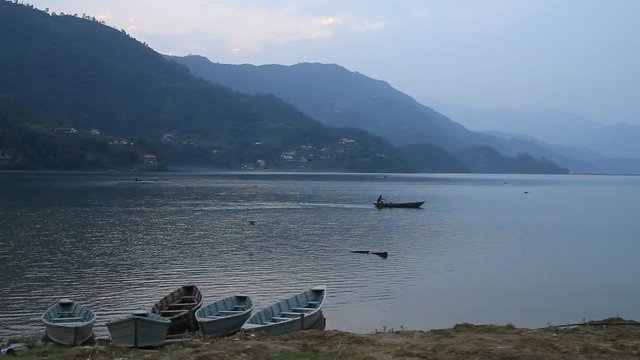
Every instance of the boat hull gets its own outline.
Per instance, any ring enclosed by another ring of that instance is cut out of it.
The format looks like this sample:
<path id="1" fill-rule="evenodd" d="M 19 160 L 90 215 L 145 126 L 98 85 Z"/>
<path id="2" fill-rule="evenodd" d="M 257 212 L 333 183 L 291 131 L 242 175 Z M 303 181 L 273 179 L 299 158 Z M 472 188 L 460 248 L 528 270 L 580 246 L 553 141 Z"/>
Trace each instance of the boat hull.
<path id="1" fill-rule="evenodd" d="M 322 310 L 326 296 L 326 287 L 322 286 L 317 286 L 310 290 L 281 301 L 261 310 L 255 314 L 243 325 L 242 329 L 247 332 L 256 331 L 274 335 L 278 335 L 285 334 L 300 330 L 315 328 L 319 320 L 323 319 Z"/>
<path id="2" fill-rule="evenodd" d="M 46 334 L 49 339 L 59 344 L 70 346 L 74 346 L 81 345 L 92 337 L 93 333 L 93 329 L 94 321 L 80 325 L 58 325 L 50 324 L 46 326 Z"/>
<path id="3" fill-rule="evenodd" d="M 251 316 L 251 312 L 244 313 L 244 315 L 210 321 L 200 321 L 199 324 L 202 334 L 206 336 L 213 337 L 220 337 L 230 335 L 238 332 L 246 321 Z"/>
<path id="4" fill-rule="evenodd" d="M 201 331 L 203 335 L 211 337 L 219 337 L 233 334 L 238 331 L 250 316 L 253 309 L 253 303 L 250 297 L 244 294 L 229 297 L 210 304 L 198 310 L 195 315 Z"/>
<path id="5" fill-rule="evenodd" d="M 420 208 L 424 203 L 424 201 L 420 202 L 416 202 L 396 203 L 374 203 L 374 205 L 378 208 Z"/>
<path id="6" fill-rule="evenodd" d="M 118 346 L 142 348 L 151 347 L 158 347 L 164 345 L 167 333 L 171 324 L 171 320 L 160 316 L 146 317 L 132 315 L 125 318 L 116 320 L 108 323 L 107 326 L 113 343 Z"/>

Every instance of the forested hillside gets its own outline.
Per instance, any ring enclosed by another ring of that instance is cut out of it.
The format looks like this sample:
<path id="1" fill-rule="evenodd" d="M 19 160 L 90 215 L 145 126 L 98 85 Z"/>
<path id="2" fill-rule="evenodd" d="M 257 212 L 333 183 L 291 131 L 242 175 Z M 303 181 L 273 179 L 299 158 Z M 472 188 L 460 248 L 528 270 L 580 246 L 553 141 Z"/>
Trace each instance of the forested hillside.
<path id="1" fill-rule="evenodd" d="M 89 18 L 62 14 L 52 15 L 29 6 L 2 1 L 0 7 L 0 47 L 4 50 L 0 60 L 0 95 L 8 96 L 30 112 L 61 128 L 98 132 L 130 142 L 143 140 L 158 152 L 159 161 L 170 165 L 199 164 L 226 168 L 255 167 L 271 167 L 287 169 L 370 171 L 408 171 L 412 169 L 402 159 L 397 149 L 381 139 L 358 130 L 324 126 L 272 95 L 251 96 L 238 93 L 228 88 L 196 78 L 184 67 L 168 60 L 144 44 L 119 31 Z M 9 146 L 0 143 L 0 149 Z"/>

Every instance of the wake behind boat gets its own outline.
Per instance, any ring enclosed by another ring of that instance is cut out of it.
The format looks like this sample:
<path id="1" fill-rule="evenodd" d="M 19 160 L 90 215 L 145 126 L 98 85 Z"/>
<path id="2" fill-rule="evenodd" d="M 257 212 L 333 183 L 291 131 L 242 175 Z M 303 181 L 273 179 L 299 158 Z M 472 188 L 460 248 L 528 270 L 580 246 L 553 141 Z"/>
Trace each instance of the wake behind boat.
<path id="1" fill-rule="evenodd" d="M 261 310 L 256 313 L 242 326 L 242 330 L 247 331 L 258 331 L 276 335 L 290 333 L 299 330 L 308 329 L 312 328 L 321 317 L 322 313 L 321 311 L 326 297 L 326 286 L 317 286 L 309 290 L 280 301 Z"/>

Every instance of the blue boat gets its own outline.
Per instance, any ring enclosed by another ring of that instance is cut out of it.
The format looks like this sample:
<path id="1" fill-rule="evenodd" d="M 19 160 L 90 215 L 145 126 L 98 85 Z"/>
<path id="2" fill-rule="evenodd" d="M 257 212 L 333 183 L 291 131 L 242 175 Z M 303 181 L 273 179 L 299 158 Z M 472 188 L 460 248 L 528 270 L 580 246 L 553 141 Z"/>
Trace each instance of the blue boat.
<path id="1" fill-rule="evenodd" d="M 269 306 L 257 312 L 242 326 L 242 330 L 249 332 L 254 331 L 264 332 L 270 334 L 285 334 L 300 330 L 309 329 L 315 326 L 317 321 L 322 318 L 322 308 L 324 304 L 326 296 L 326 286 L 317 286 L 307 291 L 295 295 Z"/>
<path id="2" fill-rule="evenodd" d="M 107 327 L 113 343 L 118 346 L 142 348 L 153 347 L 158 347 L 164 345 L 167 333 L 171 324 L 171 319 L 154 314 L 147 310 L 136 310 L 131 315 L 108 322 Z"/>
<path id="3" fill-rule="evenodd" d="M 242 293 L 215 302 L 205 306 L 196 311 L 195 316 L 202 334 L 206 336 L 217 337 L 229 335 L 239 331 L 242 326 L 251 315 L 253 308 L 253 303 L 251 298 L 247 295 Z"/>
<path id="4" fill-rule="evenodd" d="M 93 333 L 92 329 L 96 319 L 96 314 L 91 310 L 86 307 L 71 300 L 66 298 L 60 300 L 46 311 L 41 318 L 46 328 L 46 334 L 48 338 L 57 343 L 71 346 L 80 345 L 92 337 Z"/>

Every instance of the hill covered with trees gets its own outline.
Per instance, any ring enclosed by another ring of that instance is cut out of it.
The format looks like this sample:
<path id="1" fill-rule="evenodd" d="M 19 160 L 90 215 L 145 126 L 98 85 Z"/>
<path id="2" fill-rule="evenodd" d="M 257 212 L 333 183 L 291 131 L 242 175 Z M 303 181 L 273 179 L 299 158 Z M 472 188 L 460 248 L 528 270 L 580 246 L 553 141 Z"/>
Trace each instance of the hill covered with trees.
<path id="1" fill-rule="evenodd" d="M 20 107 L 43 121 L 41 127 L 29 127 L 33 131 L 50 134 L 58 129 L 70 129 L 61 141 L 70 146 L 81 133 L 94 131 L 106 138 L 120 139 L 125 142 L 145 145 L 162 164 L 175 165 L 197 164 L 223 168 L 264 167 L 287 169 L 364 171 L 412 171 L 398 150 L 384 140 L 360 130 L 324 126 L 273 95 L 246 95 L 195 77 L 183 66 L 168 60 L 144 44 L 132 38 L 123 31 L 114 29 L 85 16 L 53 14 L 13 2 L 1 1 L 0 6 L 0 43 L 4 55 L 0 56 L 0 94 L 10 98 Z M 0 142 L 0 151 L 13 146 L 13 161 L 19 157 L 17 146 Z M 38 161 L 39 167 L 49 168 L 50 161 Z M 4 129 L 5 133 L 15 131 L 13 127 Z"/>

